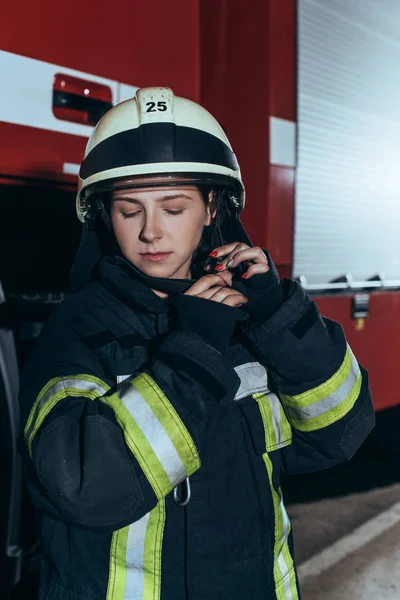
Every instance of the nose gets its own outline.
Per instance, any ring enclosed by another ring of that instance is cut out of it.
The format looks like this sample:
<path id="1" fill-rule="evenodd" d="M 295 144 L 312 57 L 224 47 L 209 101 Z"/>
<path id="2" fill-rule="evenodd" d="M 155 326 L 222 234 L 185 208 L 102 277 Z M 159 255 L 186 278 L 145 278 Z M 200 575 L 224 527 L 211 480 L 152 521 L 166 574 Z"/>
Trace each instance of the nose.
<path id="1" fill-rule="evenodd" d="M 157 218 L 155 214 L 146 214 L 144 219 L 143 226 L 140 233 L 139 238 L 143 242 L 150 243 L 162 238 L 163 236 L 161 228 Z"/>

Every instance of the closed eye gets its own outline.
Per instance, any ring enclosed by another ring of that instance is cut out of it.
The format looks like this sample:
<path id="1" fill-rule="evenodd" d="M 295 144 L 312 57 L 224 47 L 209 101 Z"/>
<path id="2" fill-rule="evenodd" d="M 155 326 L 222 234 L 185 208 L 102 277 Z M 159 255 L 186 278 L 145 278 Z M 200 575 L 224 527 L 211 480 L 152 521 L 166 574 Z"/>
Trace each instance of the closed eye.
<path id="1" fill-rule="evenodd" d="M 179 215 L 183 213 L 185 209 L 175 209 L 177 210 L 169 209 L 165 209 L 165 212 L 171 215 Z M 122 214 L 125 219 L 132 218 L 136 216 L 142 212 L 139 210 L 140 211 L 136 211 L 129 213 L 122 212 Z"/>
<path id="2" fill-rule="evenodd" d="M 184 211 L 184 209 L 173 210 L 169 209 L 165 209 L 165 210 L 168 214 L 175 215 L 179 215 L 183 213 Z"/>
<path id="3" fill-rule="evenodd" d="M 126 213 L 122 212 L 122 214 L 125 219 L 132 218 L 139 214 L 142 211 L 136 211 L 132 213 Z"/>

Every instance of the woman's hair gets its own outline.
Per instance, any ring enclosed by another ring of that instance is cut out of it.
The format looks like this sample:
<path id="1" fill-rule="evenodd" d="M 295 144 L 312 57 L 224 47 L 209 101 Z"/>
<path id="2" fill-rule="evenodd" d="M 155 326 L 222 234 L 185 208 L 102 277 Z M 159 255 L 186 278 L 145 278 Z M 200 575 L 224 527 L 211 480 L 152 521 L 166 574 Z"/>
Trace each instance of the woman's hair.
<path id="1" fill-rule="evenodd" d="M 207 207 L 209 203 L 209 196 L 210 192 L 213 192 L 216 206 L 216 214 L 214 220 L 207 230 L 209 231 L 208 242 L 214 247 L 216 247 L 224 244 L 224 242 L 221 231 L 221 227 L 223 222 L 232 217 L 231 199 L 232 193 L 231 191 L 224 188 L 216 188 L 212 186 L 205 186 L 199 185 L 198 188 Z"/>

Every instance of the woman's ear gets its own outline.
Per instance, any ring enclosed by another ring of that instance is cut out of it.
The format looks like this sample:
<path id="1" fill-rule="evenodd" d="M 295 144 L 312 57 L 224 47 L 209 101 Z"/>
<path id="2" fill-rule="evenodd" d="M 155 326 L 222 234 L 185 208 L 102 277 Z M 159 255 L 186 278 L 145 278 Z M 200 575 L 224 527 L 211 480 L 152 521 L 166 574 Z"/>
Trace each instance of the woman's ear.
<path id="1" fill-rule="evenodd" d="M 206 220 L 205 225 L 209 226 L 210 225 L 211 225 L 216 215 L 217 210 L 216 207 L 216 195 L 215 191 L 211 190 L 210 190 L 208 194 L 208 204 L 206 208 Z"/>

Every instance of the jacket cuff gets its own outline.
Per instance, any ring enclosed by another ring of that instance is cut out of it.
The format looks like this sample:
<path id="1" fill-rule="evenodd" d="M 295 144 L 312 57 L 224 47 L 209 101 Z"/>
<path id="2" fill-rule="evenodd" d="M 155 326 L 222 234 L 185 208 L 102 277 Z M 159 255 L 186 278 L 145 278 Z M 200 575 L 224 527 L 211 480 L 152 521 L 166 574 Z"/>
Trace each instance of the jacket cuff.
<path id="1" fill-rule="evenodd" d="M 186 295 L 180 295 L 175 298 L 173 303 L 177 312 L 177 330 L 182 331 L 188 331 L 196 334 L 217 350 L 222 353 L 226 352 L 236 323 L 237 321 L 246 319 L 246 315 L 238 309 L 219 303 L 209 300 Z"/>
<path id="2" fill-rule="evenodd" d="M 249 299 L 248 303 L 243 308 L 257 324 L 266 320 L 274 314 L 283 303 L 285 299 L 285 295 L 284 290 L 281 284 L 277 270 L 268 251 L 264 250 L 270 268 L 266 273 L 255 275 L 248 280 L 244 280 L 246 294 Z"/>

